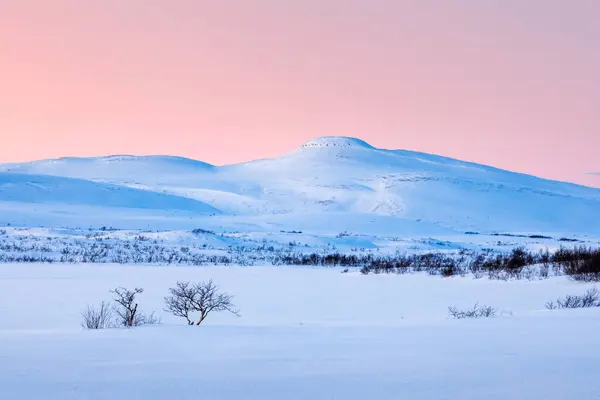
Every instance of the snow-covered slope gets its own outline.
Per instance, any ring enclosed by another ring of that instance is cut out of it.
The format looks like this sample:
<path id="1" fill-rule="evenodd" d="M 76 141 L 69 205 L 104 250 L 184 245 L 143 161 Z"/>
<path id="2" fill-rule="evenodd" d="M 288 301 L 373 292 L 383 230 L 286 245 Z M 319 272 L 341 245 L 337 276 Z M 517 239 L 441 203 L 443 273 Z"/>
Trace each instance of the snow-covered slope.
<path id="1" fill-rule="evenodd" d="M 169 157 L 109 157 L 90 159 L 62 159 L 0 166 L 0 170 L 16 173 L 48 174 L 110 183 L 160 192 L 209 204 L 225 213 L 228 225 L 232 220 L 271 223 L 280 228 L 296 229 L 300 222 L 303 229 L 327 229 L 338 232 L 343 224 L 382 216 L 387 223 L 378 222 L 376 229 L 387 230 L 391 227 L 413 226 L 417 223 L 460 231 L 593 232 L 600 233 L 600 226 L 589 223 L 600 219 L 600 190 L 566 183 L 552 181 L 444 157 L 411 151 L 378 149 L 358 139 L 339 137 L 324 137 L 310 141 L 294 151 L 276 158 L 218 167 L 191 160 Z M 0 192 L 0 201 L 7 199 Z"/>
<path id="2" fill-rule="evenodd" d="M 107 208 L 126 208 L 164 210 L 179 210 L 203 213 L 218 213 L 215 208 L 199 201 L 161 193 L 136 189 L 123 186 L 95 182 L 87 180 L 43 175 L 8 173 L 0 172 L 0 199 L 4 202 L 35 204 L 57 204 L 100 207 Z"/>
<path id="3" fill-rule="evenodd" d="M 159 182 L 161 176 L 167 176 L 171 180 L 177 177 L 183 177 L 187 179 L 192 175 L 212 169 L 212 165 L 203 162 L 180 157 L 164 156 L 146 156 L 116 155 L 114 156 L 86 158 L 68 157 L 56 159 L 42 160 L 18 164 L 17 163 L 0 165 L 0 171 L 7 172 L 49 175 L 103 181 L 135 184 L 139 178 L 145 182 Z"/>

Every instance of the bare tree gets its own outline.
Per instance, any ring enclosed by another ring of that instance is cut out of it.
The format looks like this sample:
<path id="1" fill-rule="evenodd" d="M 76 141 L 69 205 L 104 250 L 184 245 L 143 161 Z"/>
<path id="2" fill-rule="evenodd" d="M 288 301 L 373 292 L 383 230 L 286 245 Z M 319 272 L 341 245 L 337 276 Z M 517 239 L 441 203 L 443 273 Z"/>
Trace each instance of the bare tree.
<path id="1" fill-rule="evenodd" d="M 170 312 L 179 317 L 186 318 L 189 325 L 193 325 L 193 322 L 190 318 L 190 313 L 195 311 L 193 304 L 196 297 L 194 287 L 190 286 L 190 282 L 182 282 L 178 281 L 176 287 L 169 289 L 170 296 L 165 297 L 166 306 L 165 310 Z"/>
<path id="2" fill-rule="evenodd" d="M 88 305 L 87 309 L 82 313 L 82 327 L 89 329 L 104 329 L 113 327 L 114 307 L 107 303 L 103 301 L 98 308 Z"/>
<path id="3" fill-rule="evenodd" d="M 239 311 L 232 302 L 234 296 L 224 293 L 220 293 L 219 289 L 210 279 L 209 281 L 197 283 L 192 285 L 190 282 L 177 282 L 176 288 L 169 288 L 170 296 L 165 297 L 166 306 L 166 310 L 178 316 L 186 319 L 189 325 L 193 325 L 194 323 L 190 316 L 191 312 L 200 312 L 199 320 L 194 324 L 200 325 L 211 312 L 218 312 L 227 311 L 239 317 Z"/>
<path id="4" fill-rule="evenodd" d="M 139 294 L 143 293 L 143 288 L 136 288 L 132 290 L 120 287 L 111 291 L 115 296 L 114 301 L 119 305 L 115 310 L 116 315 L 117 313 L 119 323 L 126 327 L 131 327 L 140 325 L 144 323 L 144 316 L 138 312 L 138 303 L 135 302 L 135 297 Z"/>

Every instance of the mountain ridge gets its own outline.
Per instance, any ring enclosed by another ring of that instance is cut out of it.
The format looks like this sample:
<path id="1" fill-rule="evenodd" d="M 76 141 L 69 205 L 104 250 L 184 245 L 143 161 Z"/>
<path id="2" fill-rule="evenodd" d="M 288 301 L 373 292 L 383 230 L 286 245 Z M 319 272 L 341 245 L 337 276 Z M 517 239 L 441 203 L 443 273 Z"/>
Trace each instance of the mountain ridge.
<path id="1" fill-rule="evenodd" d="M 47 164 L 57 164 L 69 162 L 111 162 L 136 161 L 140 162 L 147 161 L 164 161 L 186 165 L 202 167 L 209 169 L 225 169 L 243 165 L 275 160 L 296 154 L 301 154 L 312 149 L 335 149 L 360 148 L 377 152 L 399 155 L 415 158 L 420 158 L 428 162 L 443 162 L 500 172 L 506 172 L 539 179 L 550 182 L 554 182 L 598 190 L 600 189 L 581 184 L 542 177 L 518 171 L 506 169 L 486 164 L 464 160 L 439 154 L 403 149 L 391 149 L 375 147 L 363 140 L 358 138 L 343 136 L 323 136 L 307 141 L 298 147 L 279 156 L 221 165 L 214 165 L 198 159 L 180 156 L 159 154 L 152 155 L 115 154 L 100 156 L 81 157 L 77 156 L 67 156 L 55 158 L 50 158 L 20 162 L 0 163 L 0 172 L 31 173 L 36 170 L 31 167 Z M 592 172 L 587 175 L 600 175 L 600 172 Z M 66 176 L 61 173 L 54 176 Z M 40 172 L 36 174 L 45 174 Z"/>
<path id="2" fill-rule="evenodd" d="M 412 151 L 379 149 L 359 139 L 346 137 L 322 137 L 307 142 L 295 149 L 278 157 L 216 167 L 193 159 L 165 156 L 112 156 L 88 158 L 66 158 L 0 166 L 4 174 L 29 174 L 57 176 L 80 179 L 89 182 L 103 183 L 197 201 L 214 209 L 231 219 L 263 217 L 266 222 L 276 215 L 296 216 L 301 215 L 321 215 L 312 223 L 316 227 L 321 224 L 332 225 L 331 216 L 344 214 L 349 220 L 377 214 L 389 218 L 390 224 L 405 221 L 419 221 L 457 230 L 484 230 L 539 231 L 543 230 L 586 231 L 592 229 L 586 221 L 600 219 L 600 189 L 546 179 L 447 157 Z M 24 202 L 43 202 L 43 192 L 31 192 L 32 199 L 20 198 Z M 6 190 L 0 187 L 0 204 L 7 199 Z"/>

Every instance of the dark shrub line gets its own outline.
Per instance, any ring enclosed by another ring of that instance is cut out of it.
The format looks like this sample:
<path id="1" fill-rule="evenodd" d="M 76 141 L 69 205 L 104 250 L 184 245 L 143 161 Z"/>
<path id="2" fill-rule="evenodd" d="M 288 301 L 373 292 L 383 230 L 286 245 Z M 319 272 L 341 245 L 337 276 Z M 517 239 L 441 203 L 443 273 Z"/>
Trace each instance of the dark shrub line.
<path id="1" fill-rule="evenodd" d="M 364 274 L 403 273 L 423 272 L 444 277 L 461 276 L 471 274 L 477 278 L 485 277 L 503 280 L 545 278 L 551 275 L 567 275 L 578 281 L 600 281 L 600 250 L 585 246 L 563 247 L 553 252 L 546 251 L 536 252 L 517 247 L 508 253 L 498 253 L 489 249 L 480 251 L 464 250 L 457 252 L 431 252 L 419 254 L 381 254 L 377 252 L 361 253 L 355 252 L 344 254 L 330 246 L 313 253 L 304 253 L 301 246 L 275 247 L 271 245 L 240 247 L 231 247 L 227 249 L 216 249 L 205 244 L 188 246 L 168 245 L 161 241 L 138 235 L 133 240 L 111 239 L 102 238 L 67 240 L 63 238 L 40 238 L 32 236 L 7 240 L 5 235 L 0 242 L 0 263 L 105 263 L 171 265 L 237 265 L 248 266 L 260 264 L 299 266 L 356 268 Z"/>

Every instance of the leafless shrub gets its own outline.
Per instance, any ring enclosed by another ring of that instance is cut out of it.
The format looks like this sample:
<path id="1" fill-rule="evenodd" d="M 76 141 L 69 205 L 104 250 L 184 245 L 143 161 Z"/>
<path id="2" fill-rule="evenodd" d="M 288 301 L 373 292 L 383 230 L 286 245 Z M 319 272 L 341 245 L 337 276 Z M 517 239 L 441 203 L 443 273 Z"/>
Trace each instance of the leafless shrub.
<path id="1" fill-rule="evenodd" d="M 111 304 L 103 301 L 98 308 L 88 305 L 87 309 L 82 313 L 82 327 L 89 329 L 104 329 L 122 326 L 129 328 L 146 324 L 161 324 L 161 319 L 155 313 L 145 314 L 138 310 L 138 305 L 135 301 L 136 295 L 142 293 L 143 289 L 137 288 L 133 290 L 129 290 L 124 288 L 117 288 L 111 291 L 115 296 L 114 301 L 116 305 Z"/>
<path id="2" fill-rule="evenodd" d="M 114 327 L 114 315 L 115 311 L 113 306 L 108 303 L 103 301 L 98 308 L 97 308 L 92 305 L 88 305 L 87 309 L 82 313 L 82 327 L 88 329 L 105 329 Z"/>
<path id="3" fill-rule="evenodd" d="M 539 279 L 547 279 L 549 278 L 549 274 L 550 268 L 549 264 L 542 264 L 539 269 Z"/>
<path id="4" fill-rule="evenodd" d="M 169 289 L 170 296 L 165 297 L 166 310 L 179 317 L 186 318 L 188 325 L 194 325 L 194 321 L 191 318 L 191 313 L 196 312 L 201 313 L 195 325 L 200 325 L 211 312 L 219 312 L 226 311 L 239 316 L 239 311 L 232 302 L 234 296 L 224 293 L 220 293 L 218 288 L 210 279 L 209 281 L 192 284 L 189 282 L 177 282 L 176 287 Z"/>
<path id="5" fill-rule="evenodd" d="M 448 307 L 449 315 L 456 319 L 475 318 L 485 318 L 494 317 L 498 311 L 494 307 L 482 305 L 481 307 L 477 302 L 473 308 L 461 310 L 454 306 Z"/>
<path id="6" fill-rule="evenodd" d="M 155 312 L 151 312 L 150 314 L 140 314 L 140 318 L 139 319 L 140 325 L 149 325 L 160 324 L 162 323 L 162 319 L 160 317 L 156 316 Z"/>
<path id="7" fill-rule="evenodd" d="M 113 300 L 117 303 L 117 307 L 115 307 L 115 312 L 117 316 L 117 324 L 128 328 L 148 324 L 153 324 L 160 323 L 160 319 L 153 313 L 147 315 L 142 313 L 138 308 L 138 304 L 135 300 L 136 296 L 144 291 L 142 288 L 136 288 L 131 290 L 121 287 L 111 291 L 115 296 Z"/>
<path id="8" fill-rule="evenodd" d="M 587 291 L 582 295 L 568 295 L 555 301 L 548 302 L 546 305 L 546 308 L 552 310 L 556 309 L 571 308 L 579 308 L 600 307 L 600 291 L 596 288 L 592 288 Z"/>
<path id="9" fill-rule="evenodd" d="M 169 291 L 172 295 L 165 297 L 166 308 L 165 311 L 168 311 L 179 317 L 186 318 L 188 325 L 193 325 L 193 321 L 190 319 L 190 315 L 194 310 L 193 300 L 195 299 L 195 294 L 194 287 L 188 282 L 182 282 L 178 281 L 175 288 L 170 288 Z"/>
<path id="10" fill-rule="evenodd" d="M 486 317 L 484 318 L 494 317 L 496 314 L 497 310 L 494 308 L 490 306 L 482 306 L 479 310 L 479 317 Z"/>
<path id="11" fill-rule="evenodd" d="M 524 279 L 530 281 L 531 281 L 536 277 L 536 273 L 538 272 L 537 268 L 530 266 L 523 268 L 520 274 L 520 279 Z"/>
<path id="12" fill-rule="evenodd" d="M 548 310 L 554 310 L 558 308 L 558 307 L 555 301 L 550 301 L 546 303 L 545 306 Z"/>

